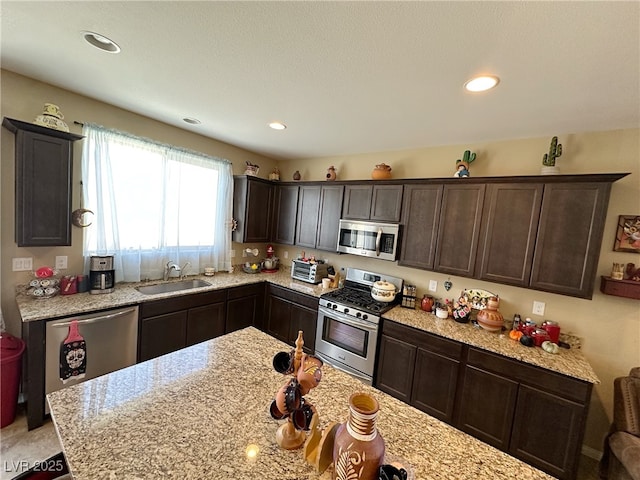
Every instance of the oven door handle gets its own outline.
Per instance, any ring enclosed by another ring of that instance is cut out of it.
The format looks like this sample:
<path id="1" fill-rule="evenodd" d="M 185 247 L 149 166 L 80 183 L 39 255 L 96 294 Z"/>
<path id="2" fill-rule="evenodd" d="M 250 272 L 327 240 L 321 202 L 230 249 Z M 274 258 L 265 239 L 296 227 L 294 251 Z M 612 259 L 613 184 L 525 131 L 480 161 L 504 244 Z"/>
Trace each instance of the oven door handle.
<path id="1" fill-rule="evenodd" d="M 359 328 L 364 329 L 377 335 L 378 325 L 379 324 L 370 322 L 359 320 L 355 318 L 338 311 L 329 309 L 325 307 L 319 307 L 319 311 L 326 316 L 335 318 L 348 325 Z"/>
<path id="2" fill-rule="evenodd" d="M 376 248 L 376 256 L 380 256 L 380 250 L 381 238 L 383 231 L 384 230 L 380 227 L 378 230 L 376 238 L 376 244 L 375 242 Z"/>

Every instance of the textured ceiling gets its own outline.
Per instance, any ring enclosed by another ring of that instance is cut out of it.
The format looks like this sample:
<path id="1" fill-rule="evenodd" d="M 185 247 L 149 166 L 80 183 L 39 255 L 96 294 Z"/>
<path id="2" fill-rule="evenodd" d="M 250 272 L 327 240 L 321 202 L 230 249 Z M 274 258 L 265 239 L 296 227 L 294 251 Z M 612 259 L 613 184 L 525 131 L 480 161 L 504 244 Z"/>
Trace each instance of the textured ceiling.
<path id="1" fill-rule="evenodd" d="M 1 1 L 1 67 L 161 121 L 276 158 L 294 159 L 543 136 L 640 126 L 640 2 L 318 2 L 188 2 L 118 2 L 30 2 Z M 462 84 L 477 73 L 494 73 L 502 79 L 498 88 L 483 94 L 464 93 Z M 119 55 L 103 53 L 83 42 L 82 30 L 94 31 L 113 39 L 123 49 Z M 266 127 L 271 120 L 285 121 L 289 128 L 279 132 Z M 203 124 L 191 126 L 181 120 L 185 117 L 197 117 Z M 82 120 L 92 121 L 90 111 Z"/>

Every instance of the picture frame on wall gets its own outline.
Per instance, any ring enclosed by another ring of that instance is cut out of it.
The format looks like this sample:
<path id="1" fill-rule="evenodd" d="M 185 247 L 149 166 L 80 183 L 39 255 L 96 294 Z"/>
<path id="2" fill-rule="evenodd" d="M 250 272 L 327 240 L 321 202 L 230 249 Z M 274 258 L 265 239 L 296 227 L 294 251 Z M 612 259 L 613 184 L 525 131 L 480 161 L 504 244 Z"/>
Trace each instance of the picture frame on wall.
<path id="1" fill-rule="evenodd" d="M 620 215 L 619 217 L 613 251 L 625 252 L 640 253 L 640 215 Z"/>

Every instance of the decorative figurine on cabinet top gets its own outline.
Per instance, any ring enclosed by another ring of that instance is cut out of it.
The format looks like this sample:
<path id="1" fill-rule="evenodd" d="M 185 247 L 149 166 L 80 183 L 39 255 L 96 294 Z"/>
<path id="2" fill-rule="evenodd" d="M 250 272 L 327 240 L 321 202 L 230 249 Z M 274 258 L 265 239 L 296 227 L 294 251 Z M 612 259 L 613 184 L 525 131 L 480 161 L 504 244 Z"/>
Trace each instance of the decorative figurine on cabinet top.
<path id="1" fill-rule="evenodd" d="M 326 177 L 327 181 L 335 181 L 337 176 L 336 170 L 334 166 L 330 166 L 327 171 Z"/>
<path id="2" fill-rule="evenodd" d="M 269 175 L 269 180 L 272 181 L 279 181 L 280 179 L 280 173 L 278 168 L 277 165 Z"/>
<path id="3" fill-rule="evenodd" d="M 556 159 L 562 155 L 562 144 L 558 144 L 558 137 L 554 136 L 551 141 L 549 152 L 544 154 L 543 159 L 543 166 L 541 172 L 544 175 L 557 174 L 561 173 L 555 163 Z"/>
<path id="4" fill-rule="evenodd" d="M 470 165 L 476 158 L 476 153 L 472 153 L 468 150 L 466 150 L 463 155 L 463 158 L 456 161 L 456 165 L 457 169 L 455 173 L 454 172 L 454 177 L 460 177 L 458 178 L 466 177 L 470 177 L 469 169 Z"/>

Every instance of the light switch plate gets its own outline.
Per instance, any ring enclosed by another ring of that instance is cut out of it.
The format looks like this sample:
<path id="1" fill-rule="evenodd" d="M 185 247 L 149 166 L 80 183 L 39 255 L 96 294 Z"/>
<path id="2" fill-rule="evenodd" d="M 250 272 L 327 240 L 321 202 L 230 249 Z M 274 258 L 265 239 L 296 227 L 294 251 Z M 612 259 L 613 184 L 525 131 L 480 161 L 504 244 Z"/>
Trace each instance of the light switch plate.
<path id="1" fill-rule="evenodd" d="M 534 301 L 533 304 L 532 314 L 543 316 L 544 314 L 545 308 L 545 304 L 544 302 Z"/>
<path id="2" fill-rule="evenodd" d="M 430 280 L 429 283 L 429 291 L 434 292 L 438 291 L 437 290 L 437 281 L 433 280 Z"/>

